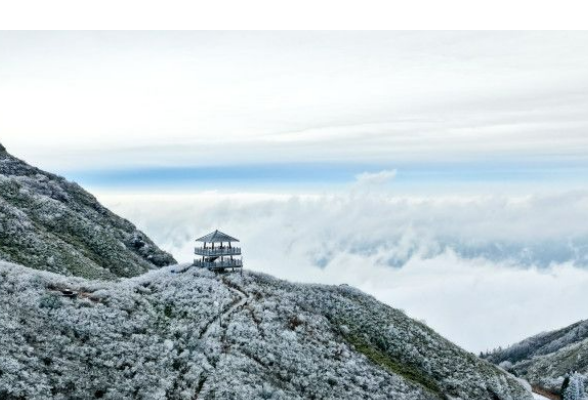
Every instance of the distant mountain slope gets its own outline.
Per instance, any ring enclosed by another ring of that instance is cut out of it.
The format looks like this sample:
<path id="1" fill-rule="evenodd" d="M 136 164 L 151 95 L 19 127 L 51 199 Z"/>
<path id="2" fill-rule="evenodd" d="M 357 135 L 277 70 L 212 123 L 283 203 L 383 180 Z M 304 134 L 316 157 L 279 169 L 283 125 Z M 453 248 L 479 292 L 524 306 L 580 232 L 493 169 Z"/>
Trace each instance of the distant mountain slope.
<path id="1" fill-rule="evenodd" d="M 588 320 L 576 323 L 562 329 L 549 332 L 545 332 L 526 339 L 505 349 L 492 352 L 484 357 L 491 362 L 505 366 L 508 370 L 519 376 L 524 378 L 534 385 L 547 389 L 555 393 L 559 393 L 565 375 L 571 371 L 576 371 L 583 374 L 588 375 Z"/>
<path id="2" fill-rule="evenodd" d="M 349 287 L 293 284 L 255 273 L 217 275 L 192 268 L 184 272 L 178 266 L 163 268 L 138 277 L 115 282 L 95 281 L 58 275 L 0 262 L 0 339 L 0 398 L 7 400 L 25 399 L 284 399 L 531 400 L 532 396 L 518 381 L 498 368 L 457 347 L 427 327 L 365 294 Z"/>
<path id="3" fill-rule="evenodd" d="M 7 153 L 4 147 L 0 145 L 0 259 L 19 263 L 33 268 L 86 277 L 99 277 L 134 276 L 154 268 L 175 263 L 173 257 L 159 249 L 149 238 L 128 221 L 119 217 L 101 205 L 94 197 L 79 186 L 58 176 L 33 167 Z"/>

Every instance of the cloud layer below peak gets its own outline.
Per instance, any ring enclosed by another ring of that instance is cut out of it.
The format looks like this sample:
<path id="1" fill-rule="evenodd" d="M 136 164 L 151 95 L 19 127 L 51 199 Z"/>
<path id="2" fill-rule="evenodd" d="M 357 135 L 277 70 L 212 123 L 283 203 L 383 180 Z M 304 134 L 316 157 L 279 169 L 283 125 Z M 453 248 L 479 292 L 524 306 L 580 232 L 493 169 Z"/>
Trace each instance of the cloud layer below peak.
<path id="1" fill-rule="evenodd" d="M 176 195 L 102 196 L 106 204 L 135 222 L 178 259 L 188 261 L 193 257 L 194 237 L 218 228 L 241 239 L 247 267 L 296 281 L 354 285 L 395 307 L 405 309 L 411 316 L 425 320 L 434 328 L 468 349 L 477 351 L 508 344 L 543 330 L 556 328 L 586 317 L 575 305 L 587 301 L 588 297 L 582 289 L 588 277 L 588 192 L 513 197 L 491 196 L 400 197 L 378 192 L 354 191 L 347 194 L 323 196 L 259 195 L 209 193 L 189 196 Z"/>

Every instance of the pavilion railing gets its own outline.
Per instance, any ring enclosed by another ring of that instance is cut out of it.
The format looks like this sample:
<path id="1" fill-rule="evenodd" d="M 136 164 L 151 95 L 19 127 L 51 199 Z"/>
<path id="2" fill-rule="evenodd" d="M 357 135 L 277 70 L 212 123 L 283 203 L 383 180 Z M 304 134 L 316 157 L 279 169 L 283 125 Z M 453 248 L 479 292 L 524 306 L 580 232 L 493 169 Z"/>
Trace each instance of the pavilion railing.
<path id="1" fill-rule="evenodd" d="M 241 255 L 241 248 L 237 247 L 220 247 L 218 248 L 195 248 L 194 252 L 196 255 L 211 256 L 235 255 Z"/>

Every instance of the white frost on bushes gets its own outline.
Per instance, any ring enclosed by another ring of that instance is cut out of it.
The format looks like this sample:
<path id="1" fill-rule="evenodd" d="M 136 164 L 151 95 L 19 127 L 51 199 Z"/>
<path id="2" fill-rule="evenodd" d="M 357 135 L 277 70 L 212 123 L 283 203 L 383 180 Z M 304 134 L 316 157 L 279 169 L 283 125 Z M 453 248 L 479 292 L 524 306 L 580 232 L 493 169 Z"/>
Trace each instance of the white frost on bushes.
<path id="1" fill-rule="evenodd" d="M 181 274 L 179 266 L 162 268 L 138 277 L 115 282 L 95 281 L 57 275 L 0 262 L 0 396 L 3 400 L 80 399 L 287 399 L 440 399 L 447 395 L 457 399 L 531 400 L 531 395 L 513 378 L 450 343 L 426 327 L 355 289 L 345 287 L 293 284 L 261 274 L 248 273 L 219 276 L 192 268 Z M 385 368 L 367 356 L 371 350 L 397 364 Z M 74 298 L 62 296 L 64 289 L 78 293 Z M 429 379 L 429 389 L 416 381 Z M 362 350 L 355 340 L 368 347 Z"/>

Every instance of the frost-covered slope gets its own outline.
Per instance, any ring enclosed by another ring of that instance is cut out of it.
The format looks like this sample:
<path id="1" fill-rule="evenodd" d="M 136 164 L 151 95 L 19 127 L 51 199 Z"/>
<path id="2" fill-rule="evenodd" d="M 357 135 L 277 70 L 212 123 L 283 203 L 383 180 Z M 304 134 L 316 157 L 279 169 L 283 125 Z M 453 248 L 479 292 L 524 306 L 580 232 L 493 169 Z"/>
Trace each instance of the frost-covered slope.
<path id="1" fill-rule="evenodd" d="M 462 350 L 423 325 L 367 295 L 349 287 L 293 284 L 250 272 L 220 276 L 191 268 L 178 274 L 179 267 L 166 267 L 135 278 L 109 282 L 67 277 L 0 262 L 0 398 L 8 400 L 27 399 L 266 399 L 394 399 L 531 400 L 531 394 L 513 378 L 494 366 Z M 62 297 L 64 289 L 78 292 L 74 297 Z"/>
<path id="2" fill-rule="evenodd" d="M 0 144 L 0 259 L 18 263 L 34 268 L 56 272 L 63 274 L 90 277 L 136 276 L 150 269 L 175 263 L 172 256 L 162 251 L 130 222 L 117 216 L 98 203 L 97 199 L 76 184 L 68 182 L 64 178 L 39 170 L 12 156 Z"/>
<path id="3" fill-rule="evenodd" d="M 502 350 L 492 352 L 485 357 L 490 361 L 505 366 L 516 375 L 524 378 L 535 385 L 555 393 L 559 392 L 565 376 L 572 370 L 588 376 L 588 321 L 581 321 L 562 329 L 543 333 L 533 336 Z"/>

